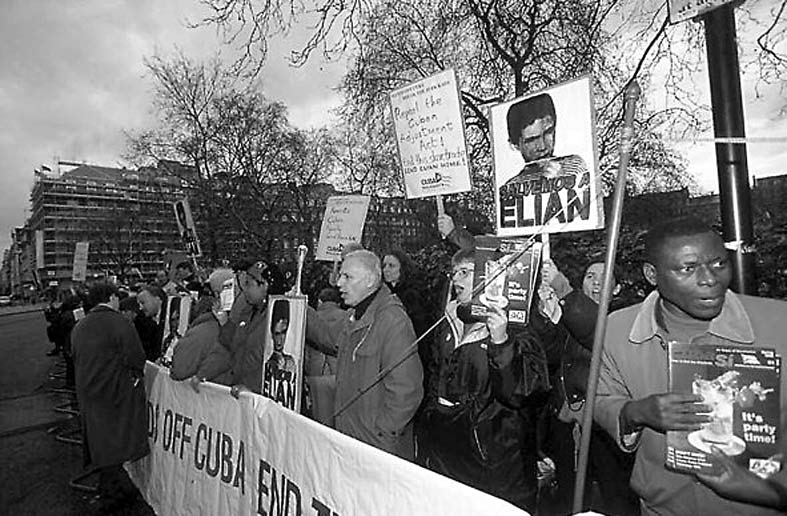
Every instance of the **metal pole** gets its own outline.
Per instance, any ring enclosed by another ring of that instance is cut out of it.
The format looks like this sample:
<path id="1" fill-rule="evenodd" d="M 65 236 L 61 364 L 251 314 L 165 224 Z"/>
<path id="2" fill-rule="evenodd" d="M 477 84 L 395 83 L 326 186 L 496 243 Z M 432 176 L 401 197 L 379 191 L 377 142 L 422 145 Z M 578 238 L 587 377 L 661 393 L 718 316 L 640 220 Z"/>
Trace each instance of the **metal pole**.
<path id="1" fill-rule="evenodd" d="M 604 277 L 596 321 L 592 355 L 586 390 L 586 400 L 583 413 L 581 439 L 574 493 L 572 513 L 574 514 L 582 512 L 584 492 L 592 428 L 593 414 L 597 385 L 600 372 L 602 351 L 609 303 L 613 286 L 613 270 L 617 248 L 625 190 L 626 177 L 634 135 L 634 115 L 636 103 L 640 93 L 640 88 L 636 81 L 632 81 L 626 89 L 624 104 L 624 122 L 621 136 L 619 166 L 606 242 L 605 269 L 608 273 Z"/>
<path id="2" fill-rule="evenodd" d="M 716 151 L 723 238 L 732 258 L 734 275 L 731 287 L 738 293 L 756 294 L 754 242 L 750 189 L 748 179 L 747 153 L 745 143 L 717 143 Z M 733 6 L 728 4 L 711 11 L 704 16 L 704 20 L 714 131 L 716 138 L 745 137 L 745 130 L 736 39 L 736 30 Z"/>

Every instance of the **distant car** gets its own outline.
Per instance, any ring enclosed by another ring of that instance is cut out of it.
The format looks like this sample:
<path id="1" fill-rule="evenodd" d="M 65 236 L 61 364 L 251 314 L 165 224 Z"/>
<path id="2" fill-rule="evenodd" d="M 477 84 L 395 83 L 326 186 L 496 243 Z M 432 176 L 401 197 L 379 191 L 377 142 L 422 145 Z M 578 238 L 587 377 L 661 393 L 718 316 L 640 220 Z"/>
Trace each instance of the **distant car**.
<path id="1" fill-rule="evenodd" d="M 12 301 L 10 296 L 9 296 L 4 295 L 0 296 L 0 306 L 7 306 L 11 305 L 11 301 Z"/>

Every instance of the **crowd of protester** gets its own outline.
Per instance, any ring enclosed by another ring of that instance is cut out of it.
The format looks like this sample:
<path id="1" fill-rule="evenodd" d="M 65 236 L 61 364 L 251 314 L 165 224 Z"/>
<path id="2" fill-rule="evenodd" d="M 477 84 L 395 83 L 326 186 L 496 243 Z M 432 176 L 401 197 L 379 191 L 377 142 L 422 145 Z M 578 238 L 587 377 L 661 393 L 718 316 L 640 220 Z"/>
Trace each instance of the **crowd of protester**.
<path id="1" fill-rule="evenodd" d="M 784 357 L 785 303 L 737 295 L 728 290 L 731 268 L 719 235 L 694 219 L 670 221 L 650 230 L 643 272 L 655 289 L 644 303 L 621 309 L 613 299 L 621 287 L 615 281 L 593 429 L 581 428 L 600 292 L 606 272 L 603 261 L 590 257 L 580 285 L 571 285 L 558 263 L 543 260 L 527 325 L 509 324 L 503 306 L 490 304 L 490 316 L 480 319 L 467 309 L 476 287 L 474 237 L 445 214 L 436 223 L 453 255 L 439 311 L 427 302 L 435 293 L 424 291 L 425 280 L 406 253 L 396 248 L 377 253 L 355 246 L 347 250 L 307 311 L 303 413 L 348 435 L 505 500 L 534 514 L 570 514 L 581 432 L 591 431 L 585 507 L 607 515 L 666 514 L 776 514 L 787 507 L 787 485 L 783 471 L 767 481 L 753 476 L 719 453 L 713 459 L 725 467 L 725 477 L 677 474 L 664 468 L 664 431 L 693 428 L 708 420 L 698 397 L 669 395 L 662 342 L 703 340 L 776 346 Z M 122 505 L 132 494 L 120 478 L 119 464 L 146 454 L 143 360 L 167 364 L 171 377 L 198 390 L 204 381 L 228 385 L 234 397 L 245 391 L 262 393 L 264 344 L 290 316 L 266 324 L 269 295 L 287 293 L 291 286 L 275 264 L 261 256 L 207 273 L 188 261 L 177 265 L 172 275 L 163 270 L 154 282 L 123 289 L 110 284 L 96 284 L 87 293 L 76 290 L 62 294 L 46 311 L 49 338 L 70 365 L 83 415 L 87 461 L 100 468 L 102 496 L 111 507 Z M 190 305 L 188 325 L 181 325 L 168 310 L 173 296 Z M 221 302 L 228 280 L 235 286 L 232 307 Z"/>

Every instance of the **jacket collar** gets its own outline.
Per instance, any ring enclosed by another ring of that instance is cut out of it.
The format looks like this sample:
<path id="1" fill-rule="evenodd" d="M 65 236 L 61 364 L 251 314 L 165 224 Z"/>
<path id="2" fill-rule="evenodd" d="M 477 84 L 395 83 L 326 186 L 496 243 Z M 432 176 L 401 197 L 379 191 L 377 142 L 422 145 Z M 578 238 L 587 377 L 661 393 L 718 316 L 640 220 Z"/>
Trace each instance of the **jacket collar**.
<path id="1" fill-rule="evenodd" d="M 399 302 L 397 298 L 392 295 L 390 290 L 384 283 L 372 297 L 371 301 L 364 311 L 359 319 L 355 320 L 355 307 L 350 310 L 351 321 L 355 322 L 358 328 L 372 324 L 375 318 L 375 313 L 382 307 L 395 302 Z"/>
<path id="2" fill-rule="evenodd" d="M 736 342 L 750 344 L 754 342 L 755 337 L 751 322 L 738 296 L 728 289 L 725 294 L 725 300 L 720 314 L 710 322 L 708 332 L 722 338 Z M 632 326 L 629 336 L 629 341 L 637 344 L 641 344 L 662 333 L 657 321 L 656 312 L 661 298 L 655 289 L 642 303 Z"/>

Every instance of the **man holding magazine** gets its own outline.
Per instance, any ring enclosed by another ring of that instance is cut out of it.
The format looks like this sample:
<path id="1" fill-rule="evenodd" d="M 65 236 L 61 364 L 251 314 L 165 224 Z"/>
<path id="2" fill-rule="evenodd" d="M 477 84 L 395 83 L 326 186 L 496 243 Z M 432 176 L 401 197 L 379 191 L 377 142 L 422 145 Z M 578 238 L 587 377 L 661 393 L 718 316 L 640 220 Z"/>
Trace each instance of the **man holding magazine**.
<path id="1" fill-rule="evenodd" d="M 770 348 L 783 358 L 787 353 L 787 303 L 737 294 L 728 290 L 732 272 L 727 250 L 718 234 L 696 219 L 687 217 L 664 222 L 653 228 L 646 237 L 644 275 L 656 289 L 642 303 L 611 314 L 608 320 L 594 419 L 615 438 L 623 450 L 637 454 L 630 484 L 640 497 L 643 515 L 780 515 L 787 505 L 787 477 L 783 468 L 764 479 L 725 453 L 723 447 L 707 444 L 707 462 L 716 467 L 714 474 L 694 474 L 666 469 L 667 432 L 698 432 L 712 420 L 713 410 L 700 394 L 670 392 L 668 348 L 678 345 Z M 783 374 L 773 396 L 780 394 L 782 429 L 787 418 L 787 375 Z M 777 466 L 784 460 L 776 454 L 769 462 Z M 786 439 L 782 438 L 779 446 L 783 456 Z"/>

